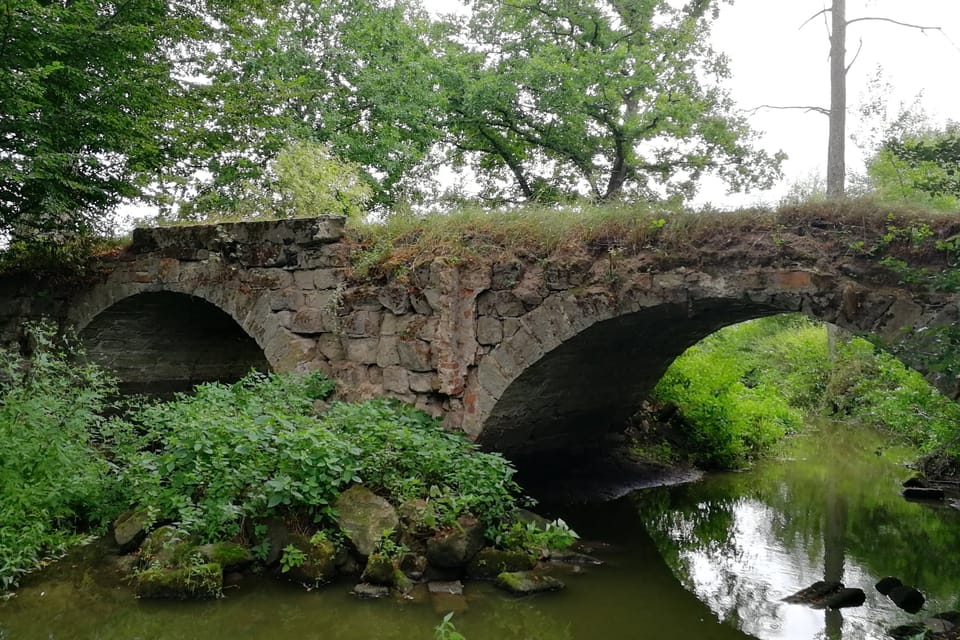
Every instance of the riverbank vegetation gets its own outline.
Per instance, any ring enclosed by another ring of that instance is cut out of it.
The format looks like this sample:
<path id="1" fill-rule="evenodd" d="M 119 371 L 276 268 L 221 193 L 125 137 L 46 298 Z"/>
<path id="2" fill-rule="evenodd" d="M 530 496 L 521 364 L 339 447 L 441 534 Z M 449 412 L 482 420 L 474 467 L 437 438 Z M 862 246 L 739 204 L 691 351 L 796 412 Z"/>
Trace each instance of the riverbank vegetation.
<path id="1" fill-rule="evenodd" d="M 919 374 L 863 338 L 846 335 L 798 315 L 782 315 L 738 324 L 712 334 L 679 357 L 656 386 L 656 400 L 678 407 L 681 418 L 677 421 L 697 463 L 720 468 L 739 467 L 769 452 L 782 437 L 802 428 L 805 416 L 816 415 L 856 422 L 895 434 L 924 454 L 940 453 L 954 459 L 960 456 L 960 406 L 936 390 Z"/>
<path id="2" fill-rule="evenodd" d="M 208 567 L 196 550 L 201 543 L 239 543 L 264 564 L 279 564 L 285 573 L 304 564 L 318 548 L 332 553 L 355 542 L 337 510 L 348 488 L 362 486 L 365 493 L 384 500 L 389 529 L 366 534 L 375 546 L 361 555 L 380 554 L 395 562 L 429 537 L 438 540 L 470 530 L 471 558 L 484 544 L 515 553 L 524 565 L 543 550 L 567 548 L 577 537 L 565 524 L 521 520 L 521 507 L 530 505 L 513 479 L 514 467 L 500 455 L 481 452 L 461 435 L 444 431 L 436 420 L 410 406 L 384 398 L 361 403 L 325 403 L 334 385 L 319 373 L 304 376 L 251 374 L 233 385 L 201 384 L 194 394 L 163 402 L 132 401 L 120 412 L 107 401 L 117 396 L 114 384 L 100 369 L 83 363 L 82 353 L 66 342 L 55 342 L 50 326 L 30 328 L 31 356 L 26 362 L 13 352 L 4 352 L 0 390 L 0 592 L 15 587 L 20 577 L 84 538 L 101 532 L 116 519 L 124 529 L 161 532 L 144 542 L 142 575 L 151 576 L 172 568 L 187 571 L 191 580 Z M 160 550 L 185 541 L 191 544 L 175 553 Z M 333 574 L 326 568 L 313 578 L 319 583 Z M 282 542 L 270 535 L 283 522 Z M 233 546 L 227 555 L 247 557 Z M 294 533 L 309 541 L 303 549 Z M 494 554 L 491 564 L 507 560 Z"/>

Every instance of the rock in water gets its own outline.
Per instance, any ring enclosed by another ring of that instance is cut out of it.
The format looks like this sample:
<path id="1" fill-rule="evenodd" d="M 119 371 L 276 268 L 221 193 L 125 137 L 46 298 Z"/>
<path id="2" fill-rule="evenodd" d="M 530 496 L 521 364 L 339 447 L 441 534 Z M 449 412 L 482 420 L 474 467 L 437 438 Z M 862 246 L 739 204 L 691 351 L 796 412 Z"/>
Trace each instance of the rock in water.
<path id="1" fill-rule="evenodd" d="M 828 596 L 823 602 L 824 607 L 830 609 L 836 609 L 852 607 L 857 607 L 863 605 L 866 599 L 865 592 L 859 588 L 843 588 Z"/>
<path id="2" fill-rule="evenodd" d="M 789 603 L 805 604 L 813 606 L 821 604 L 826 597 L 844 588 L 844 586 L 841 582 L 827 581 L 818 581 L 812 585 L 793 594 L 784 598 L 783 601 Z"/>
<path id="3" fill-rule="evenodd" d="M 893 589 L 902 585 L 902 583 L 897 577 L 887 576 L 878 581 L 875 586 L 876 590 L 883 595 L 888 595 Z"/>
<path id="4" fill-rule="evenodd" d="M 536 593 L 561 590 L 565 587 L 563 582 L 551 576 L 537 574 L 533 572 L 522 571 L 520 572 L 502 572 L 497 578 L 496 586 L 518 595 L 527 595 Z"/>
<path id="5" fill-rule="evenodd" d="M 923 606 L 925 602 L 925 597 L 915 588 L 905 585 L 900 585 L 891 591 L 888 596 L 898 607 L 910 613 L 917 613 Z"/>

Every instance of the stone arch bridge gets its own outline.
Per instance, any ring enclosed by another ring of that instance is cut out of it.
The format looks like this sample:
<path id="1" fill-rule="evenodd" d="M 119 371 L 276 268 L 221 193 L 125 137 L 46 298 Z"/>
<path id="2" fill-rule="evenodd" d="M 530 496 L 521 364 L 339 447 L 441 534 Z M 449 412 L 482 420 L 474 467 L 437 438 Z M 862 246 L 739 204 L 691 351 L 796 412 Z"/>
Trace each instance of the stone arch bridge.
<path id="1" fill-rule="evenodd" d="M 955 294 L 918 294 L 871 272 L 865 259 L 847 256 L 829 260 L 770 245 L 747 256 L 707 250 L 683 263 L 652 268 L 640 257 L 626 259 L 605 251 L 526 262 L 515 258 L 468 265 L 437 259 L 412 267 L 405 279 L 371 284 L 352 277 L 351 244 L 343 235 L 343 219 L 324 217 L 316 219 L 136 230 L 132 249 L 107 261 L 101 274 L 81 284 L 55 286 L 14 277 L 0 280 L 0 340 L 13 340 L 23 319 L 50 316 L 79 330 L 92 356 L 115 370 L 126 386 L 171 387 L 207 380 L 239 377 L 252 366 L 280 371 L 322 369 L 340 382 L 341 394 L 353 398 L 386 394 L 414 403 L 487 447 L 515 456 L 587 445 L 631 416 L 674 358 L 703 337 L 724 326 L 759 316 L 797 311 L 858 333 L 871 332 L 892 340 L 905 328 L 956 323 L 959 311 Z"/>

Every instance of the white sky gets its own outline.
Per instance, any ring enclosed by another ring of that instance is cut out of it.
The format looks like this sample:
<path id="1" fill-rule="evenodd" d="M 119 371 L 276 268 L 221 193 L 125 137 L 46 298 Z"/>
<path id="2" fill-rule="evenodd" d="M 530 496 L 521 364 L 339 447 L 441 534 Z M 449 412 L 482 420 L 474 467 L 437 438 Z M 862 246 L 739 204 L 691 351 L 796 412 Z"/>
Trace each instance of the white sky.
<path id="1" fill-rule="evenodd" d="M 855 133 L 861 125 L 857 111 L 870 78 L 875 75 L 878 64 L 895 90 L 889 104 L 890 114 L 897 113 L 900 102 L 910 103 L 922 91 L 921 105 L 936 122 L 960 118 L 960 0 L 847 0 L 847 20 L 867 16 L 885 17 L 908 23 L 942 27 L 943 33 L 931 30 L 926 33 L 881 22 L 860 22 L 848 27 L 848 61 L 852 59 L 862 37 L 863 49 L 848 75 L 848 133 Z M 822 16 L 799 29 L 806 20 L 829 4 L 829 0 L 734 0 L 733 5 L 724 5 L 712 33 L 715 49 L 728 55 L 733 76 L 728 86 L 734 99 L 745 110 L 764 104 L 787 106 L 796 105 L 829 107 L 829 41 Z M 789 157 L 784 166 L 785 180 L 770 192 L 726 195 L 723 184 L 705 182 L 697 201 L 733 207 L 760 202 L 775 203 L 792 183 L 823 172 L 826 163 L 827 117 L 817 112 L 761 110 L 750 116 L 751 125 L 764 133 L 759 145 L 770 151 L 784 150 Z M 847 145 L 847 172 L 860 172 L 863 167 L 863 155 L 850 140 Z M 429 10 L 448 13 L 463 8 L 457 0 L 422 0 Z"/>
<path id="2" fill-rule="evenodd" d="M 869 16 L 885 17 L 908 23 L 942 27 L 943 32 L 922 32 L 874 20 L 850 25 L 847 38 L 848 62 L 853 59 L 862 37 L 863 49 L 848 74 L 848 134 L 863 126 L 857 108 L 865 97 L 868 80 L 875 75 L 878 64 L 895 91 L 889 97 L 889 113 L 897 113 L 900 102 L 909 103 L 921 92 L 920 104 L 936 123 L 960 117 L 960 0 L 847 0 L 847 19 Z M 800 28 L 806 20 L 829 4 L 829 0 L 735 0 L 733 6 L 724 6 L 713 30 L 714 46 L 729 56 L 732 75 L 729 86 L 732 96 L 744 110 L 764 104 L 779 105 L 805 105 L 829 107 L 829 46 L 825 24 L 821 17 Z M 794 181 L 822 172 L 826 164 L 827 117 L 816 112 L 759 110 L 749 118 L 754 128 L 764 132 L 761 146 L 772 151 L 782 148 L 790 157 L 784 165 L 785 181 L 769 193 L 725 196 L 723 188 L 705 188 L 701 197 L 730 206 L 761 201 L 775 202 Z M 860 172 L 863 167 L 863 154 L 849 139 L 847 145 L 847 172 Z"/>

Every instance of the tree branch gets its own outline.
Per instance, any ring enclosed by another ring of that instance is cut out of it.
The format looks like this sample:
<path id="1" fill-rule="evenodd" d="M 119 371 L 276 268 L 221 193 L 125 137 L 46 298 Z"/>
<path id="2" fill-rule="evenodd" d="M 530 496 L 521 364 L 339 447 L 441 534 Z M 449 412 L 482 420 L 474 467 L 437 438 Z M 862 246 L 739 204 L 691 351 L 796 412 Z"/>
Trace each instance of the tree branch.
<path id="1" fill-rule="evenodd" d="M 859 45 L 857 51 L 855 55 L 849 64 L 845 67 L 844 73 L 847 73 L 853 65 L 860 54 L 862 50 L 863 46 L 863 42 L 862 37 L 859 41 Z"/>
<path id="2" fill-rule="evenodd" d="M 914 24 L 903 22 L 888 18 L 880 17 L 863 17 L 850 20 L 847 21 L 847 25 L 863 21 L 879 21 L 892 23 L 897 25 L 920 30 L 920 31 L 924 32 L 929 30 L 933 30 L 942 32 L 942 27 L 936 26 L 927 26 Z"/>
<path id="3" fill-rule="evenodd" d="M 826 108 L 817 106 L 781 106 L 764 104 L 748 110 L 747 113 L 754 113 L 762 109 L 787 110 L 797 110 L 814 111 L 829 116 L 830 114 L 830 110 Z"/>
<path id="4" fill-rule="evenodd" d="M 824 8 L 824 9 L 814 14 L 803 23 L 801 25 L 797 30 L 802 30 L 804 26 L 812 21 L 816 18 L 832 11 L 832 9 L 828 8 Z"/>

